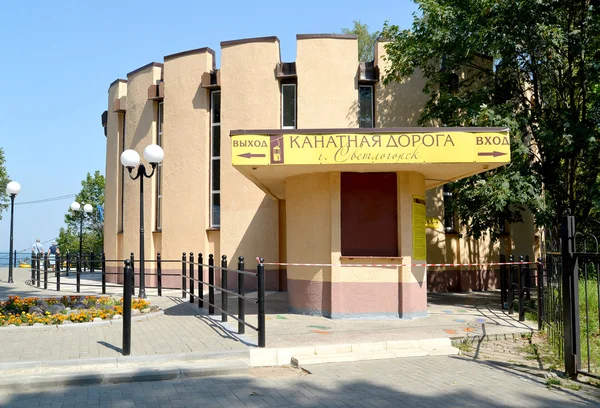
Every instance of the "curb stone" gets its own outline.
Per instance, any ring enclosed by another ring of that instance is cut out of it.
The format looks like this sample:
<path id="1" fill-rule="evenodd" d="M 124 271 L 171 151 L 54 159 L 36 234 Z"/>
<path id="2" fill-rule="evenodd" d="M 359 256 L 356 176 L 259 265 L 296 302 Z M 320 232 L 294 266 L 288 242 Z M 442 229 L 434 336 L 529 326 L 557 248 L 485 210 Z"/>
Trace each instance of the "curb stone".
<path id="1" fill-rule="evenodd" d="M 51 375 L 38 374 L 29 376 L 25 379 L 13 380 L 14 379 L 0 381 L 0 390 L 22 390 L 34 388 L 82 385 L 117 384 L 123 383 L 170 380 L 178 378 L 194 378 L 238 374 L 245 374 L 250 370 L 247 362 L 237 359 L 232 360 L 217 360 L 209 362 L 205 361 L 195 366 L 184 367 L 180 366 L 150 367 L 132 367 L 107 370 L 100 373 L 96 370 L 82 373 Z"/>
<path id="2" fill-rule="evenodd" d="M 80 328 L 87 328 L 92 327 L 105 326 L 113 324 L 117 324 L 121 325 L 123 323 L 123 319 L 114 319 L 110 319 L 101 321 L 65 324 L 56 325 L 24 326 L 10 326 L 0 327 L 0 330 L 20 331 L 21 330 L 34 330 L 49 331 Z M 156 312 L 152 312 L 144 315 L 132 316 L 132 322 L 152 319 L 164 315 L 164 311 L 161 310 Z"/>

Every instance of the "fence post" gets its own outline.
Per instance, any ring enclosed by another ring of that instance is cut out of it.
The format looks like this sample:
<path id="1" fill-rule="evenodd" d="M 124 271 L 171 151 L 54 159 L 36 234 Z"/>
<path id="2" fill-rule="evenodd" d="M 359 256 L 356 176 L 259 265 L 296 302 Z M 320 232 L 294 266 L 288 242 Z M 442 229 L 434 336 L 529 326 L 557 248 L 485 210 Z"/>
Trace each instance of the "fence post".
<path id="1" fill-rule="evenodd" d="M 95 261 L 95 255 L 93 251 L 90 251 L 90 257 L 89 268 L 91 273 L 94 273 L 95 271 L 95 264 L 94 259 Z"/>
<path id="2" fill-rule="evenodd" d="M 102 283 L 102 294 L 106 294 L 106 260 L 105 253 L 102 253 L 101 262 Z"/>
<path id="3" fill-rule="evenodd" d="M 514 266 L 513 261 L 514 263 L 514 256 L 510 254 L 509 258 L 508 273 L 508 291 L 507 295 L 508 307 L 508 313 L 512 315 L 514 312 Z"/>
<path id="4" fill-rule="evenodd" d="M 35 270 L 36 258 L 36 254 L 33 252 L 32 251 L 31 258 L 31 277 L 32 285 L 35 285 Z"/>
<path id="5" fill-rule="evenodd" d="M 245 322 L 245 301 L 242 297 L 238 297 L 238 317 L 240 321 L 238 321 L 238 334 L 245 334 L 245 324 L 241 322 Z M 245 296 L 244 275 L 243 273 L 238 273 L 238 294 L 241 296 Z M 239 255 L 238 262 L 238 271 L 244 271 L 244 257 Z"/>
<path id="6" fill-rule="evenodd" d="M 213 269 L 214 263 L 214 259 L 213 254 L 209 254 L 208 266 L 209 278 L 209 315 L 215 314 L 214 313 L 214 267 Z"/>
<path id="7" fill-rule="evenodd" d="M 132 283 L 131 287 L 132 295 L 135 295 L 135 261 L 134 252 L 131 252 L 130 254 L 131 270 L 131 279 Z"/>
<path id="8" fill-rule="evenodd" d="M 55 256 L 55 270 L 56 284 L 56 288 L 57 292 L 60 291 L 60 265 L 61 261 L 60 254 L 57 253 Z"/>
<path id="9" fill-rule="evenodd" d="M 36 285 L 39 289 L 41 282 L 41 267 L 40 262 L 42 262 L 43 255 L 38 253 L 37 258 L 36 278 Z"/>
<path id="10" fill-rule="evenodd" d="M 190 266 L 189 269 L 189 303 L 194 303 L 194 256 L 193 252 L 190 252 L 189 257 Z"/>
<path id="11" fill-rule="evenodd" d="M 181 286 L 182 290 L 182 298 L 185 298 L 186 294 L 187 283 L 186 278 L 186 262 L 187 262 L 186 258 L 186 254 L 187 253 L 183 252 L 182 257 L 182 272 L 181 274 L 182 278 L 182 282 Z"/>
<path id="12" fill-rule="evenodd" d="M 506 265 L 504 264 L 506 261 L 506 257 L 503 253 L 500 257 L 500 275 L 501 297 L 501 306 L 502 310 L 506 310 L 508 308 L 507 301 L 507 291 L 506 278 L 507 280 L 506 271 Z"/>
<path id="13" fill-rule="evenodd" d="M 203 278 L 204 280 L 203 271 L 203 257 L 202 253 L 199 253 L 198 256 L 198 281 L 199 279 L 198 286 L 198 306 L 199 308 L 203 308 Z"/>
<path id="14" fill-rule="evenodd" d="M 580 357 L 581 359 L 580 345 L 578 279 L 578 269 L 577 258 L 573 256 L 575 249 L 575 221 L 574 216 L 567 215 L 563 218 L 561 227 L 562 257 L 563 276 L 562 277 L 563 300 L 564 342 L 565 374 L 568 378 L 577 378 L 577 372 L 580 367 Z"/>
<path id="15" fill-rule="evenodd" d="M 265 282 L 263 258 L 259 258 L 259 264 L 257 265 L 258 279 L 258 346 L 262 348 L 265 347 L 266 340 L 265 325 L 266 327 L 265 318 Z"/>
<path id="16" fill-rule="evenodd" d="M 132 286 L 132 275 L 131 260 L 125 260 L 124 275 L 123 300 L 123 335 L 122 354 L 126 356 L 130 355 L 131 351 L 131 314 L 132 294 L 133 289 Z"/>
<path id="17" fill-rule="evenodd" d="M 538 330 L 541 331 L 543 327 L 544 305 L 544 287 L 543 276 L 544 270 L 542 260 L 541 258 L 538 258 L 537 269 L 537 273 L 538 287 L 537 291 L 538 305 Z"/>
<path id="18" fill-rule="evenodd" d="M 160 252 L 158 253 L 157 254 L 157 280 L 158 292 L 158 296 L 162 296 L 162 269 L 161 256 Z"/>
<path id="19" fill-rule="evenodd" d="M 525 283 L 526 299 L 528 302 L 531 298 L 531 286 L 532 288 L 531 279 L 531 268 L 529 255 L 525 255 L 525 260 L 526 264 L 524 265 L 525 271 L 525 279 L 526 277 Z"/>
<path id="20" fill-rule="evenodd" d="M 44 289 L 47 289 L 48 283 L 48 265 L 49 263 L 48 258 L 48 254 L 44 254 Z"/>
<path id="21" fill-rule="evenodd" d="M 81 268 L 81 259 L 78 253 L 76 256 L 76 292 L 79 293 L 80 293 L 80 286 Z"/>
<path id="22" fill-rule="evenodd" d="M 66 276 L 69 276 L 70 266 L 70 254 L 67 250 L 66 261 Z"/>
<path id="23" fill-rule="evenodd" d="M 228 273 L 225 269 L 221 269 L 221 294 L 222 322 L 228 322 L 228 315 L 224 313 L 228 311 L 228 300 L 226 291 L 227 289 L 227 283 Z M 221 267 L 223 268 L 227 268 L 227 256 L 222 254 Z"/>
<path id="24" fill-rule="evenodd" d="M 518 266 L 519 276 L 519 321 L 525 321 L 525 307 L 524 303 L 525 299 L 525 268 L 523 263 L 525 258 L 521 255 L 519 258 L 519 262 L 520 262 Z"/>

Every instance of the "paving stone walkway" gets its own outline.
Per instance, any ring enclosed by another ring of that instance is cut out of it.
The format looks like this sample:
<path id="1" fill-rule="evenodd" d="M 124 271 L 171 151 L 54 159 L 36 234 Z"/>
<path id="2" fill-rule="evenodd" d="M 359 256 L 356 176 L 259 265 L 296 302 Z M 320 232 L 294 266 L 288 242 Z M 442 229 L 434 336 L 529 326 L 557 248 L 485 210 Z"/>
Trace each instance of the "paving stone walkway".
<path id="1" fill-rule="evenodd" d="M 26 392 L 0 392 L 0 407 L 26 408 L 59 407 L 65 408 L 102 407 L 170 408 L 181 407 L 336 407 L 474 407 L 588 407 L 598 406 L 600 401 L 580 391 L 564 391 L 547 388 L 543 379 L 507 369 L 458 357 L 423 357 L 390 360 L 332 364 L 312 366 L 310 375 L 287 367 L 256 369 L 246 375 L 154 382 L 91 386 L 77 386 L 48 389 L 33 389 Z"/>

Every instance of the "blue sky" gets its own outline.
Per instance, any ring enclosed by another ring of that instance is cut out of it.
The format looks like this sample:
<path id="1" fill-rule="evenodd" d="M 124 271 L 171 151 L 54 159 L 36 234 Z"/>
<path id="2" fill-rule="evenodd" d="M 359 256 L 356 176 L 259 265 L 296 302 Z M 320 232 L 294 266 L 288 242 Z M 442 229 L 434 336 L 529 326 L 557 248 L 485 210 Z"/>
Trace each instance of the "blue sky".
<path id="1" fill-rule="evenodd" d="M 190 1 L 111 1 L 52 1 L 38 0 L 25 2 L 7 1 L 0 5 L 0 48 L 3 58 L 0 68 L 2 95 L 0 99 L 0 145 L 4 150 L 7 170 L 11 179 L 20 182 L 22 189 L 15 203 L 32 201 L 78 193 L 86 173 L 98 170 L 105 173 L 105 139 L 101 125 L 101 113 L 106 109 L 108 85 L 117 78 L 126 78 L 126 73 L 152 61 L 162 62 L 164 55 L 207 46 L 215 50 L 219 61 L 220 41 L 274 35 L 280 38 L 282 60 L 295 61 L 295 35 L 311 33 L 339 33 L 343 27 L 351 28 L 355 19 L 367 24 L 372 31 L 380 30 L 386 20 L 406 28 L 410 26 L 416 7 L 410 0 L 369 2 L 359 1 L 222 1 L 212 2 Z M 15 250 L 29 249 L 37 236 L 44 241 L 57 237 L 60 227 L 64 226 L 64 216 L 73 198 L 38 204 L 24 204 L 15 206 Z M 0 221 L 0 252 L 9 251 L 9 214 L 7 210 Z"/>

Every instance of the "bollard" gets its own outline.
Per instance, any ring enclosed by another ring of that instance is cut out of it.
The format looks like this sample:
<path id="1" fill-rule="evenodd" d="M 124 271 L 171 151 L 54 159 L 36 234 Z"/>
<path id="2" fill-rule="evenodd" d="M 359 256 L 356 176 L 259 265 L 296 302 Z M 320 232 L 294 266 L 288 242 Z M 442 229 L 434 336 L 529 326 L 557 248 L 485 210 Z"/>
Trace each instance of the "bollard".
<path id="1" fill-rule="evenodd" d="M 46 290 L 48 286 L 48 269 L 49 263 L 48 258 L 48 254 L 45 254 L 44 257 L 44 289 Z"/>
<path id="2" fill-rule="evenodd" d="M 101 262 L 102 283 L 102 294 L 106 294 L 106 260 L 105 253 L 102 253 Z"/>
<path id="3" fill-rule="evenodd" d="M 221 271 L 221 306 L 222 312 L 221 316 L 222 318 L 222 322 L 228 322 L 228 317 L 226 313 L 228 309 L 228 302 L 227 293 L 224 291 L 227 290 L 227 270 L 223 269 Z M 227 256 L 223 254 L 221 264 L 222 268 L 227 268 Z"/>
<path id="4" fill-rule="evenodd" d="M 242 297 L 238 297 L 238 334 L 245 334 L 245 324 L 242 322 L 245 322 L 245 301 Z M 241 296 L 245 296 L 244 275 L 243 273 L 238 273 L 238 294 Z M 244 271 L 244 257 L 239 255 L 238 262 L 238 271 Z"/>
<path id="5" fill-rule="evenodd" d="M 162 271 L 161 256 L 160 252 L 158 253 L 157 254 L 157 280 L 158 292 L 158 296 L 162 296 Z"/>
<path id="6" fill-rule="evenodd" d="M 203 308 L 203 281 L 204 278 L 203 273 L 203 257 L 202 253 L 198 253 L 198 265 L 199 263 L 198 272 L 198 281 L 199 279 L 198 288 L 198 306 L 199 308 Z"/>
<path id="7" fill-rule="evenodd" d="M 537 273 L 538 287 L 537 291 L 538 305 L 538 329 L 540 332 L 543 328 L 544 302 L 544 296 L 543 291 L 544 293 L 543 270 L 543 266 L 542 259 L 538 257 L 537 269 Z"/>
<path id="8" fill-rule="evenodd" d="M 209 315 L 215 314 L 214 313 L 214 270 L 213 265 L 214 267 L 214 261 L 213 254 L 209 254 L 208 266 L 209 278 Z"/>
<path id="9" fill-rule="evenodd" d="M 55 265 L 56 288 L 57 292 L 60 291 L 60 264 L 61 260 L 60 258 L 60 254 L 56 254 Z"/>
<path id="10" fill-rule="evenodd" d="M 193 252 L 190 252 L 189 259 L 190 264 L 189 273 L 189 285 L 190 289 L 189 292 L 189 301 L 190 303 L 194 303 L 194 256 Z"/>
<path id="11" fill-rule="evenodd" d="M 265 282 L 263 258 L 259 258 L 259 264 L 257 265 L 258 279 L 258 346 L 264 349 L 266 341 L 266 335 L 265 331 L 266 327 L 265 316 Z"/>
<path id="12" fill-rule="evenodd" d="M 525 270 L 524 265 L 521 263 L 518 266 L 519 280 L 518 284 L 519 290 L 519 321 L 525 321 L 525 307 L 524 303 L 525 299 Z M 518 262 L 524 262 L 524 257 L 520 256 Z"/>
<path id="13" fill-rule="evenodd" d="M 132 295 L 136 294 L 135 293 L 135 263 L 134 252 L 131 252 L 130 254 L 131 270 L 131 279 L 132 283 L 131 290 Z"/>
<path id="14" fill-rule="evenodd" d="M 182 282 L 181 286 L 182 290 L 182 298 L 185 298 L 186 294 L 186 255 L 185 251 L 182 255 L 182 272 L 181 274 L 182 278 Z"/>
<path id="15" fill-rule="evenodd" d="M 80 260 L 79 254 L 77 254 L 76 259 L 76 292 L 79 293 L 80 293 L 80 286 L 81 268 L 81 258 Z"/>
<path id="16" fill-rule="evenodd" d="M 508 308 L 508 313 L 512 315 L 514 312 L 514 276 L 514 265 L 512 264 L 514 261 L 514 256 L 510 254 L 509 259 L 510 265 L 508 265 L 508 292 L 507 296 Z"/>
<path id="17" fill-rule="evenodd" d="M 131 323 L 132 287 L 132 269 L 130 260 L 125 260 L 124 274 L 123 301 L 123 337 L 122 354 L 126 356 L 130 355 L 131 351 Z"/>

